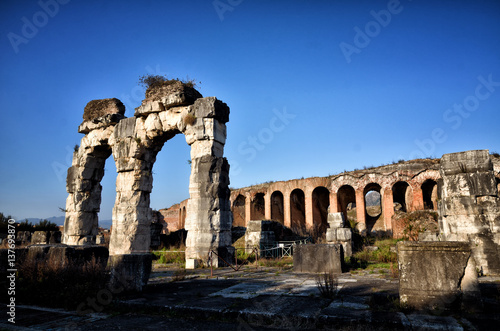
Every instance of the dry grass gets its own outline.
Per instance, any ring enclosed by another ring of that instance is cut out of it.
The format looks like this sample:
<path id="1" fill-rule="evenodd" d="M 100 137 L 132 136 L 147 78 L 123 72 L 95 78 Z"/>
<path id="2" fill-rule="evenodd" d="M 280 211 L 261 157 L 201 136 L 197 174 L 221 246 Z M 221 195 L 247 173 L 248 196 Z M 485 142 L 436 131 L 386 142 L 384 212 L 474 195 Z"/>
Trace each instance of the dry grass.
<path id="1" fill-rule="evenodd" d="M 43 260 L 27 256 L 24 261 L 18 265 L 18 278 L 17 297 L 20 302 L 27 304 L 37 304 L 45 306 L 62 307 L 70 309 L 74 309 L 89 296 L 95 296 L 97 292 L 105 287 L 107 280 L 107 275 L 105 269 L 106 264 L 99 261 L 94 257 L 91 260 L 84 263 L 80 263 L 50 256 Z"/>
<path id="2" fill-rule="evenodd" d="M 193 114 L 187 113 L 183 118 L 184 123 L 187 125 L 193 125 L 196 121 L 196 116 L 192 115 Z"/>
<path id="3" fill-rule="evenodd" d="M 332 272 L 328 273 L 329 272 L 324 272 L 326 273 L 319 274 L 316 279 L 317 287 L 322 297 L 329 299 L 334 299 L 336 295 L 337 291 L 338 283 L 338 279 L 336 275 Z"/>

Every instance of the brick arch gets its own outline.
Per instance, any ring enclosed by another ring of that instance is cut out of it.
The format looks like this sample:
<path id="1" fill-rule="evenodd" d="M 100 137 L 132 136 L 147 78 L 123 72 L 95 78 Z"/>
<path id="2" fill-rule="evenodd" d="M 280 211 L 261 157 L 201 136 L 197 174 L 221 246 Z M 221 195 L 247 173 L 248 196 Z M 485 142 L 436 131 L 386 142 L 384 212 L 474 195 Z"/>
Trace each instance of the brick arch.
<path id="1" fill-rule="evenodd" d="M 232 205 L 233 221 L 232 226 L 246 226 L 246 199 L 245 195 L 241 194 L 237 194 L 239 195 L 233 200 Z"/>
<path id="2" fill-rule="evenodd" d="M 328 228 L 328 224 L 327 219 L 330 202 L 330 191 L 326 187 L 322 186 L 317 186 L 312 192 L 312 212 L 313 220 L 312 218 L 313 228 L 313 232 L 315 237 L 324 237 L 326 233 L 326 229 Z"/>
<path id="3" fill-rule="evenodd" d="M 292 230 L 297 233 L 306 233 L 306 225 L 305 220 L 306 222 L 305 205 L 305 193 L 301 188 L 296 188 L 291 191 L 289 196 L 290 202 L 290 225 Z"/>
<path id="4" fill-rule="evenodd" d="M 265 193 L 261 192 L 254 192 L 254 193 L 250 202 L 251 204 L 250 219 L 253 220 L 264 220 L 265 218 Z"/>
<path id="5" fill-rule="evenodd" d="M 407 181 L 401 180 L 393 184 L 391 189 L 392 191 L 393 200 L 394 208 L 396 208 L 395 204 L 399 204 L 401 209 L 400 210 L 406 213 L 412 205 L 412 189 L 410 185 Z"/>
<path id="6" fill-rule="evenodd" d="M 280 222 L 278 223 L 284 224 L 284 196 L 282 192 L 278 190 L 272 192 L 270 197 L 271 203 L 271 219 Z"/>

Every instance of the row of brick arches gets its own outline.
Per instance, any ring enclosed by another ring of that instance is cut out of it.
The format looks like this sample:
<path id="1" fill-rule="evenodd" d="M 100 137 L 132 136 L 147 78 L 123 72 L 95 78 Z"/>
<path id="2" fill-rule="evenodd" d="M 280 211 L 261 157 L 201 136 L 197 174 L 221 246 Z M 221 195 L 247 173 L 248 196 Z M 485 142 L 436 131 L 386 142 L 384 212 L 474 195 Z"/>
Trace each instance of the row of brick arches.
<path id="1" fill-rule="evenodd" d="M 356 215 L 359 230 L 376 231 L 391 231 L 391 218 L 395 210 L 408 211 L 437 208 L 437 182 L 439 178 L 439 173 L 433 169 L 409 176 L 402 176 L 398 173 L 386 175 L 368 174 L 358 177 L 348 174 L 335 177 L 313 178 L 272 183 L 271 184 L 245 188 L 233 191 L 231 195 L 231 203 L 233 214 L 233 226 L 245 226 L 249 220 L 272 219 L 292 228 L 295 232 L 312 234 L 322 236 L 326 233 L 328 209 L 332 212 L 343 212 L 345 216 L 349 215 Z M 366 206 L 371 200 L 372 206 Z"/>

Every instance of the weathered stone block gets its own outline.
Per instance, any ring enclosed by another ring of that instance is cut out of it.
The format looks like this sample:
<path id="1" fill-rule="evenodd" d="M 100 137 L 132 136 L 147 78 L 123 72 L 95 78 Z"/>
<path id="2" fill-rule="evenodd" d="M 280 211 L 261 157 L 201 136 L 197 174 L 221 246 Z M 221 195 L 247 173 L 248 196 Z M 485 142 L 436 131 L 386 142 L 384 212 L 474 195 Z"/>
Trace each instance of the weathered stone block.
<path id="1" fill-rule="evenodd" d="M 345 221 L 344 216 L 342 212 L 339 212 L 335 213 L 328 213 L 327 220 L 328 223 L 330 228 L 343 228 L 345 224 Z"/>
<path id="2" fill-rule="evenodd" d="M 151 254 L 126 254 L 122 255 L 110 255 L 108 262 L 108 268 L 110 272 L 110 283 L 113 288 L 119 288 L 123 287 L 126 291 L 142 291 L 142 288 L 147 284 L 152 266 L 152 258 Z"/>
<path id="3" fill-rule="evenodd" d="M 305 244 L 303 245 L 294 245 L 293 250 L 293 263 L 295 272 L 312 273 L 321 273 L 325 272 L 342 273 L 343 250 L 341 244 Z"/>
<path id="4" fill-rule="evenodd" d="M 133 137 L 134 135 L 135 129 L 136 119 L 137 118 L 133 117 L 131 118 L 127 118 L 120 121 L 116 126 L 113 135 L 115 139 L 117 139 L 129 137 Z"/>
<path id="5" fill-rule="evenodd" d="M 458 153 L 445 154 L 442 156 L 440 164 L 441 170 L 444 176 L 448 176 L 462 173 L 487 172 L 493 170 L 493 165 L 490 159 L 488 150 L 472 150 Z"/>
<path id="6" fill-rule="evenodd" d="M 480 308 L 480 295 L 474 261 L 469 244 L 464 242 L 399 242 L 397 246 L 400 277 L 399 290 L 401 303 L 420 309 L 426 308 L 433 309 L 457 309 L 467 302 L 467 310 Z"/>
<path id="7" fill-rule="evenodd" d="M 229 122 L 229 112 L 230 114 L 229 107 L 225 103 L 219 100 L 215 97 L 206 97 L 202 98 L 196 100 L 193 106 L 196 117 L 201 118 L 214 118 L 218 120 L 223 123 Z"/>
<path id="8" fill-rule="evenodd" d="M 453 175 L 443 177 L 443 195 L 448 197 L 463 196 L 479 196 L 490 195 L 495 196 L 498 194 L 497 190 L 495 177 L 492 171 L 487 172 L 464 173 Z"/>
<path id="9" fill-rule="evenodd" d="M 89 120 L 82 122 L 78 128 L 78 132 L 86 134 L 94 130 L 95 130 L 117 124 L 121 120 L 125 118 L 124 114 L 116 113 L 108 114 L 98 118 L 92 119 L 94 120 Z"/>

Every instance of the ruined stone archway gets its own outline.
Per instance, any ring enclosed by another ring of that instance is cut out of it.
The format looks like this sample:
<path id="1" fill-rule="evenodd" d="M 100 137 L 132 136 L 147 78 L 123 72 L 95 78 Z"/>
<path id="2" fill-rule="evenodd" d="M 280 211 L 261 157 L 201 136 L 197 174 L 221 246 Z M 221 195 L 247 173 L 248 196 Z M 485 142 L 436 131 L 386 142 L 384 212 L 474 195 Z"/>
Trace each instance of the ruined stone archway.
<path id="1" fill-rule="evenodd" d="M 67 244 L 80 245 L 95 243 L 95 236 L 97 229 L 97 213 L 100 203 L 100 182 L 102 178 L 105 160 L 112 152 L 118 173 L 116 183 L 117 194 L 113 214 L 113 230 L 111 234 L 109 263 L 112 279 L 119 277 L 131 278 L 127 288 L 140 290 L 147 281 L 151 265 L 149 249 L 152 212 L 148 202 L 153 183 L 152 168 L 157 155 L 164 143 L 179 133 L 183 133 L 191 150 L 190 198 L 187 205 L 185 227 L 188 232 L 186 243 L 186 259 L 191 267 L 196 265 L 196 261 L 207 261 L 209 250 L 215 250 L 220 256 L 232 256 L 231 237 L 231 214 L 229 200 L 229 165 L 223 155 L 229 111 L 227 105 L 213 97 L 204 98 L 195 90 L 178 82 L 173 88 L 161 89 L 151 97 L 146 98 L 136 110 L 134 117 L 124 118 L 124 105 L 117 99 L 93 100 L 86 106 L 84 113 L 84 120 L 78 131 L 85 134 L 78 149 L 74 154 L 72 167 L 68 170 L 67 189 L 69 194 L 66 205 L 66 217 L 63 241 Z M 214 265 L 218 265 L 219 261 L 215 260 Z"/>
<path id="2" fill-rule="evenodd" d="M 265 218 L 265 194 L 263 193 L 256 193 L 253 198 L 251 202 L 251 215 L 250 219 L 253 220 L 264 220 Z"/>
<path id="3" fill-rule="evenodd" d="M 291 228 L 295 233 L 300 234 L 306 234 L 305 213 L 305 196 L 304 192 L 300 189 L 294 189 L 290 195 L 290 206 L 291 224 Z"/>
<path id="4" fill-rule="evenodd" d="M 320 186 L 314 189 L 312 193 L 313 215 L 313 227 L 314 237 L 324 237 L 326 233 L 326 229 L 328 228 L 327 216 L 328 218 L 328 209 L 330 202 L 330 191 L 326 187 Z"/>
<path id="5" fill-rule="evenodd" d="M 281 191 L 274 191 L 271 195 L 271 219 L 276 221 L 282 224 L 284 224 L 284 197 Z"/>
<path id="6" fill-rule="evenodd" d="M 424 206 L 424 209 L 428 209 L 437 210 L 438 191 L 437 182 L 431 179 L 427 179 L 421 186 Z"/>

